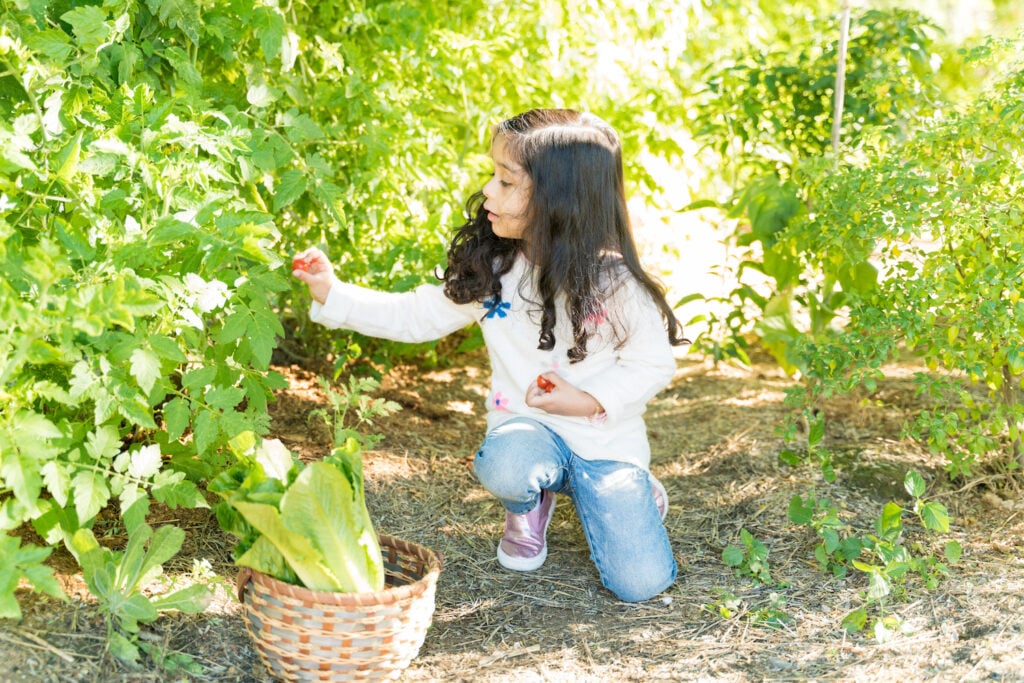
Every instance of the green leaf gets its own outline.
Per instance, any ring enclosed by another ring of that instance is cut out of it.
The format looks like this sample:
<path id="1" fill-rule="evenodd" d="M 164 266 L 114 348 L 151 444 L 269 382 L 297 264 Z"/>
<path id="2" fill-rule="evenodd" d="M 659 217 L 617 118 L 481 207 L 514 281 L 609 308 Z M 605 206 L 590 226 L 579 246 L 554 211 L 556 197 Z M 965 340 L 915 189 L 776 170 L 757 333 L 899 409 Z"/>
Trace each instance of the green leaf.
<path id="1" fill-rule="evenodd" d="M 887 578 L 880 571 L 871 571 L 868 575 L 869 584 L 868 585 L 867 595 L 869 599 L 878 600 L 888 595 L 891 591 L 890 584 Z"/>
<path id="2" fill-rule="evenodd" d="M 275 213 L 290 205 L 302 195 L 306 191 L 307 185 L 307 180 L 304 173 L 300 170 L 296 169 L 291 169 L 282 174 L 277 186 L 273 203 L 273 210 Z"/>
<path id="3" fill-rule="evenodd" d="M 100 473 L 85 470 L 81 470 L 73 477 L 72 484 L 73 496 L 76 513 L 81 521 L 92 520 L 107 503 L 111 495 L 105 476 Z"/>
<path id="4" fill-rule="evenodd" d="M 171 338 L 163 335 L 152 335 L 148 339 L 151 348 L 159 357 L 168 360 L 178 363 L 185 363 L 188 359 L 178 342 Z"/>
<path id="5" fill-rule="evenodd" d="M 886 535 L 892 532 L 899 532 L 902 528 L 902 507 L 895 503 L 889 502 L 883 507 L 883 511 L 877 522 L 880 535 Z"/>
<path id="6" fill-rule="evenodd" d="M 847 614 L 842 621 L 841 625 L 844 630 L 851 633 L 858 632 L 864 629 L 867 623 L 867 608 L 861 607 Z"/>
<path id="7" fill-rule="evenodd" d="M 243 305 L 238 305 L 233 313 L 229 315 L 224 319 L 223 326 L 218 337 L 218 342 L 224 344 L 233 342 L 238 340 L 245 336 L 250 320 L 249 310 Z"/>
<path id="8" fill-rule="evenodd" d="M 1011 348 L 1007 353 L 1007 364 L 1011 374 L 1015 376 L 1024 373 L 1024 355 L 1019 348 Z"/>
<path id="9" fill-rule="evenodd" d="M 112 655 L 122 662 L 132 667 L 136 666 L 139 660 L 140 656 L 139 648 L 129 639 L 117 631 L 112 631 L 108 633 L 107 645 Z"/>
<path id="10" fill-rule="evenodd" d="M 61 438 L 63 434 L 51 421 L 41 414 L 25 410 L 19 410 L 14 417 L 13 431 L 21 437 L 29 436 L 35 439 L 43 439 L 47 440 Z"/>
<path id="11" fill-rule="evenodd" d="M 142 395 L 134 395 L 122 399 L 117 405 L 118 412 L 134 424 L 147 429 L 157 429 L 158 427 L 154 421 L 150 407 Z"/>
<path id="12" fill-rule="evenodd" d="M 722 550 L 722 560 L 728 567 L 739 567 L 743 564 L 745 555 L 744 550 L 737 546 L 730 545 Z"/>
<path id="13" fill-rule="evenodd" d="M 153 607 L 159 611 L 174 610 L 185 613 L 201 613 L 208 607 L 213 597 L 213 588 L 197 583 L 151 600 Z"/>
<path id="14" fill-rule="evenodd" d="M 22 566 L 22 575 L 32 584 L 33 588 L 36 592 L 41 592 L 60 600 L 65 601 L 69 600 L 61 585 L 54 576 L 54 571 L 52 567 L 41 565 L 36 566 Z M 46 557 L 53 548 L 45 548 Z"/>
<path id="15" fill-rule="evenodd" d="M 302 581 L 290 567 L 281 552 L 266 536 L 260 535 L 248 550 L 236 560 L 236 565 L 248 567 L 295 585 L 302 585 Z"/>
<path id="16" fill-rule="evenodd" d="M 82 569 L 87 580 L 102 569 L 107 551 L 99 545 L 91 529 L 85 528 L 75 531 L 71 538 L 69 549 L 75 557 Z"/>
<path id="17" fill-rule="evenodd" d="M 3 535 L 0 539 L 0 558 L 4 558 L 0 565 L 0 618 L 20 619 L 22 615 L 19 603 L 15 597 L 15 592 L 18 588 L 19 576 L 28 579 L 35 589 L 66 601 L 67 597 L 54 578 L 52 569 L 42 564 L 52 552 L 52 548 L 43 548 L 32 545 L 20 547 L 21 540 L 15 536 Z"/>
<path id="18" fill-rule="evenodd" d="M 202 75 L 193 63 L 188 53 L 183 49 L 177 46 L 173 46 L 165 49 L 163 53 L 165 58 L 184 83 L 191 86 L 198 87 L 202 85 Z"/>
<path id="19" fill-rule="evenodd" d="M 865 293 L 869 292 L 875 289 L 877 285 L 878 273 L 878 269 L 868 261 L 860 261 L 849 267 L 840 268 L 838 273 L 843 289 L 848 292 Z"/>
<path id="20" fill-rule="evenodd" d="M 59 62 L 65 61 L 74 49 L 69 37 L 64 31 L 52 28 L 34 31 L 26 37 L 26 42 L 33 50 L 41 53 Z"/>
<path id="21" fill-rule="evenodd" d="M 145 544 L 152 538 L 153 534 L 152 528 L 146 523 L 136 527 L 129 532 L 129 539 L 122 556 L 118 563 L 115 583 L 124 593 L 129 593 L 136 589 L 137 585 L 143 574 L 142 566 L 146 552 Z"/>
<path id="22" fill-rule="evenodd" d="M 191 414 L 186 400 L 180 397 L 176 397 L 165 405 L 163 411 L 163 416 L 169 440 L 175 440 L 181 437 L 189 425 Z"/>
<path id="23" fill-rule="evenodd" d="M 217 421 L 217 417 L 213 411 L 209 410 L 202 410 L 197 414 L 193 423 L 193 431 L 197 452 L 201 455 L 205 454 L 209 449 L 216 442 L 220 432 L 219 425 Z"/>
<path id="24" fill-rule="evenodd" d="M 72 32 L 77 42 L 83 51 L 88 54 L 95 53 L 101 45 L 107 42 L 111 32 L 111 26 L 106 22 L 107 13 L 100 8 L 92 5 L 84 5 L 62 14 L 60 18 L 72 27 Z"/>
<path id="25" fill-rule="evenodd" d="M 150 623 L 156 620 L 159 614 L 155 607 L 146 595 L 139 593 L 134 593 L 126 600 L 120 603 L 116 614 L 123 628 L 131 633 L 138 632 L 137 622 Z"/>
<path id="26" fill-rule="evenodd" d="M 149 501 L 145 498 L 141 498 L 122 511 L 121 517 L 129 536 L 135 534 L 137 530 L 142 529 L 146 524 L 146 519 L 149 512 Z"/>
<path id="27" fill-rule="evenodd" d="M 808 441 L 808 445 L 813 447 L 819 444 L 823 439 L 825 431 L 825 420 L 823 416 L 819 415 L 811 420 L 809 426 Z"/>
<path id="28" fill-rule="evenodd" d="M 262 441 L 255 449 L 255 459 L 260 465 L 267 476 L 287 483 L 289 472 L 296 463 L 294 456 L 278 439 L 270 439 Z"/>
<path id="29" fill-rule="evenodd" d="M 832 529 L 825 529 L 821 532 L 826 551 L 830 554 L 834 553 L 840 546 L 840 541 L 838 533 Z"/>
<path id="30" fill-rule="evenodd" d="M 160 359 L 155 353 L 146 349 L 138 348 L 133 351 L 130 358 L 130 372 L 144 392 L 149 393 L 158 379 L 163 376 Z"/>
<path id="31" fill-rule="evenodd" d="M 861 539 L 853 537 L 855 538 L 847 538 L 842 541 L 840 545 L 840 551 L 843 558 L 847 560 L 853 560 L 860 556 L 863 546 Z"/>
<path id="32" fill-rule="evenodd" d="M 788 465 L 794 467 L 799 466 L 803 461 L 802 456 L 792 449 L 785 449 L 779 452 L 779 460 Z"/>
<path id="33" fill-rule="evenodd" d="M 721 205 L 719 201 L 708 199 L 700 199 L 702 200 L 697 200 L 677 210 L 678 212 L 682 213 L 705 208 L 721 208 Z"/>
<path id="34" fill-rule="evenodd" d="M 961 558 L 963 550 L 961 544 L 956 541 L 949 541 L 945 544 L 944 551 L 945 557 L 950 564 L 957 564 Z"/>
<path id="35" fill-rule="evenodd" d="M 144 558 L 139 576 L 144 577 L 151 571 L 176 555 L 180 550 L 185 538 L 185 532 L 181 529 L 172 525 L 164 525 L 156 529 Z"/>
<path id="36" fill-rule="evenodd" d="M 914 498 L 919 498 L 924 495 L 926 488 L 925 482 L 922 476 L 915 471 L 911 470 L 906 473 L 904 481 L 904 489 Z"/>
<path id="37" fill-rule="evenodd" d="M 940 503 L 936 502 L 926 502 L 921 506 L 920 513 L 923 525 L 929 530 L 944 533 L 949 532 L 949 519 L 946 507 Z"/>
<path id="38" fill-rule="evenodd" d="M 56 502 L 62 507 L 67 504 L 71 482 L 67 464 L 56 461 L 49 461 L 40 470 L 45 486 Z"/>
<path id="39" fill-rule="evenodd" d="M 253 19 L 255 24 L 259 29 L 258 33 L 262 50 L 268 63 L 274 60 L 280 53 L 285 33 L 285 20 L 275 8 L 265 7 L 257 7 L 253 13 Z"/>
<path id="40" fill-rule="evenodd" d="M 698 292 L 699 293 L 692 293 L 681 298 L 674 304 L 673 308 L 680 308 L 689 303 L 696 301 L 707 301 L 707 297 L 703 294 Z"/>
<path id="41" fill-rule="evenodd" d="M 81 144 L 82 134 L 80 131 L 61 151 L 57 156 L 56 159 L 60 166 L 56 174 L 57 178 L 64 181 L 70 180 L 76 172 L 81 155 Z"/>
<path id="42" fill-rule="evenodd" d="M 190 0 L 146 0 L 146 4 L 150 10 L 164 25 L 178 29 L 194 44 L 199 44 L 199 28 L 201 20 L 198 4 Z"/>
<path id="43" fill-rule="evenodd" d="M 194 393 L 198 393 L 212 384 L 217 375 L 217 367 L 213 365 L 209 365 L 186 372 L 182 377 L 182 385 Z"/>
<path id="44" fill-rule="evenodd" d="M 789 518 L 794 524 L 803 525 L 810 523 L 813 518 L 814 507 L 804 503 L 800 495 L 796 495 L 791 498 L 788 509 L 788 514 Z"/>
<path id="45" fill-rule="evenodd" d="M 280 333 L 280 321 L 276 316 L 267 312 L 255 311 L 255 318 L 249 326 L 249 342 L 252 348 L 254 356 L 252 360 L 253 366 L 262 371 L 268 370 L 273 351 L 276 346 L 276 335 Z"/>
<path id="46" fill-rule="evenodd" d="M 297 144 L 320 139 L 324 137 L 324 132 L 312 117 L 305 113 L 297 114 L 290 112 L 285 115 L 285 124 L 288 138 L 290 142 Z"/>
<path id="47" fill-rule="evenodd" d="M 148 241 L 151 246 L 157 247 L 175 243 L 193 237 L 195 233 L 195 228 L 188 223 L 169 216 L 165 216 L 160 218 L 150 232 Z"/>
<path id="48" fill-rule="evenodd" d="M 205 508 L 209 506 L 205 498 L 193 482 L 186 479 L 182 479 L 174 482 L 155 484 L 151 491 L 153 498 L 172 509 L 183 508 Z"/>
<path id="49" fill-rule="evenodd" d="M 240 403 L 244 397 L 244 390 L 238 387 L 213 386 L 206 394 L 205 399 L 210 406 L 226 411 L 232 409 Z"/>
<path id="50" fill-rule="evenodd" d="M 322 555 L 310 540 L 287 529 L 283 523 L 280 512 L 271 505 L 241 501 L 232 501 L 231 505 L 241 513 L 245 520 L 260 532 L 263 536 L 286 560 L 288 564 L 298 576 L 304 586 L 313 590 L 343 591 L 342 585 L 324 564 Z M 263 571 L 261 567 L 256 565 L 247 554 L 237 559 L 237 564 Z"/>

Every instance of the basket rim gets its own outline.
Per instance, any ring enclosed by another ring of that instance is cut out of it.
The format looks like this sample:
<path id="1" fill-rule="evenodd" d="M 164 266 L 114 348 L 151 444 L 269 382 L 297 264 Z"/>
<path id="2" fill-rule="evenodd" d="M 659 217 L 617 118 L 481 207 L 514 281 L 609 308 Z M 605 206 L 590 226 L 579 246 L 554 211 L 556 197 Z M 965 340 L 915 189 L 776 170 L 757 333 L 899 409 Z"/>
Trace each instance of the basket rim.
<path id="1" fill-rule="evenodd" d="M 385 534 L 378 534 L 378 539 L 381 546 L 390 547 L 415 556 L 425 562 L 427 570 L 420 578 L 408 584 L 397 586 L 386 586 L 379 591 L 349 592 L 316 591 L 300 585 L 291 584 L 249 567 L 241 567 L 236 582 L 238 602 L 244 603 L 244 595 L 247 585 L 251 581 L 274 593 L 286 595 L 308 602 L 343 607 L 353 607 L 373 603 L 390 603 L 402 601 L 421 594 L 429 586 L 436 583 L 443 564 L 443 558 L 438 552 L 418 544 Z"/>

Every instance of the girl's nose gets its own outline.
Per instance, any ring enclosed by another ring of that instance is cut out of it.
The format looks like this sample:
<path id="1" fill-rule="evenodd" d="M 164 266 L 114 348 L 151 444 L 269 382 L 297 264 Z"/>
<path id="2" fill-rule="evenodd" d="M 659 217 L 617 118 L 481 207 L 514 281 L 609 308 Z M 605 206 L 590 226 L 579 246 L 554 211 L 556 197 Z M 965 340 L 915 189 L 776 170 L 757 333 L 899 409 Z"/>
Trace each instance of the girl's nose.
<path id="1" fill-rule="evenodd" d="M 488 199 L 492 198 L 493 191 L 493 187 L 495 182 L 495 178 L 491 177 L 487 183 L 486 182 L 482 189 L 482 194 Z"/>

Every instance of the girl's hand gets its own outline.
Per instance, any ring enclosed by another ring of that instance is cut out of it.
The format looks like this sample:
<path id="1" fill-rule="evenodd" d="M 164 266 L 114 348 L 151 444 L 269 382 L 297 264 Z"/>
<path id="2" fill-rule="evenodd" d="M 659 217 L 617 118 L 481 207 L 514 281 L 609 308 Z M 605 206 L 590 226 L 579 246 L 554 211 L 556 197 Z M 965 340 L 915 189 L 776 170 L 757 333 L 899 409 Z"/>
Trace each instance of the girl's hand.
<path id="1" fill-rule="evenodd" d="M 603 407 L 592 395 L 577 388 L 552 371 L 540 375 L 526 388 L 525 401 L 528 406 L 534 407 L 556 415 L 584 417 L 592 417 L 603 412 Z"/>
<path id="2" fill-rule="evenodd" d="M 307 284 L 312 298 L 320 304 L 324 304 L 333 282 L 333 266 L 323 252 L 315 247 L 310 247 L 296 254 L 293 258 L 293 276 Z"/>

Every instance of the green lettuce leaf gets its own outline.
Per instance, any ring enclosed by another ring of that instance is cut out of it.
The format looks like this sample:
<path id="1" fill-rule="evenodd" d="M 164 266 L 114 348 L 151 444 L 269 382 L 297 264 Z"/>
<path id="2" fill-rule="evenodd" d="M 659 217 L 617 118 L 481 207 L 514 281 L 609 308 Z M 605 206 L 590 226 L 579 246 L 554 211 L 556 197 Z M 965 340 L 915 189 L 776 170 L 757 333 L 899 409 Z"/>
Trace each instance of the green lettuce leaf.
<path id="1" fill-rule="evenodd" d="M 274 545 L 294 571 L 304 586 L 313 590 L 330 591 L 344 591 L 344 587 L 323 563 L 321 553 L 307 538 L 288 529 L 280 512 L 271 505 L 234 500 L 231 504 L 244 516 L 246 520 Z M 238 559 L 237 563 L 243 566 L 251 566 L 242 560 L 252 560 L 251 550 Z M 262 567 L 251 567 L 258 570 L 263 571 Z"/>
<path id="2" fill-rule="evenodd" d="M 281 500 L 281 509 L 287 528 L 309 539 L 321 553 L 324 563 L 345 587 L 346 592 L 380 591 L 384 585 L 384 567 L 378 540 L 363 498 L 353 487 L 347 477 L 331 464 L 316 461 L 303 470 Z"/>

